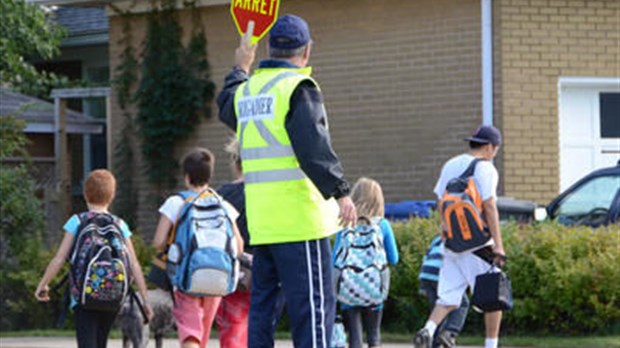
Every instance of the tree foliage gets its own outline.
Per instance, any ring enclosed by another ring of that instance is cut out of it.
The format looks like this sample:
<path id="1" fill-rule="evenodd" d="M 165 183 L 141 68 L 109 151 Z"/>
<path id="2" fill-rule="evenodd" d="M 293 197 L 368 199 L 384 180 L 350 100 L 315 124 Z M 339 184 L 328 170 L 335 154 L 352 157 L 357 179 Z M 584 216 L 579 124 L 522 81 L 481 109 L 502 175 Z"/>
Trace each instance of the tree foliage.
<path id="1" fill-rule="evenodd" d="M 112 81 L 122 115 L 121 122 L 121 131 L 119 140 L 115 143 L 114 152 L 114 163 L 113 168 L 118 184 L 117 196 L 114 202 L 114 211 L 124 218 L 130 226 L 135 226 L 136 220 L 136 207 L 138 203 L 137 195 L 134 186 L 134 165 L 135 161 L 133 148 L 135 135 L 133 115 L 130 107 L 133 103 L 132 93 L 137 79 L 138 62 L 132 44 L 131 14 L 112 7 L 122 19 L 123 36 L 118 43 L 124 47 L 120 57 L 120 63 L 115 70 L 115 75 Z"/>
<path id="2" fill-rule="evenodd" d="M 190 135 L 200 121 L 200 115 L 210 116 L 210 103 L 214 96 L 215 87 L 209 76 L 209 66 L 206 56 L 206 39 L 203 30 L 195 30 L 186 48 L 181 42 L 182 30 L 176 17 L 175 2 L 170 0 L 162 0 L 162 10 L 155 10 L 149 15 L 144 46 L 141 79 L 136 96 L 138 109 L 137 122 L 141 139 L 141 151 L 146 162 L 148 175 L 151 182 L 168 187 L 174 186 L 177 163 L 174 154 L 175 144 Z"/>
<path id="3" fill-rule="evenodd" d="M 66 33 L 64 29 L 51 20 L 45 10 L 36 4 L 28 3 L 23 0 L 1 0 L 0 5 L 0 86 L 10 88 L 26 94 L 40 96 L 45 95 L 51 86 L 66 85 L 69 80 L 55 74 L 37 71 L 34 66 L 27 61 L 28 58 L 38 57 L 45 60 L 52 58 L 60 53 L 59 45 Z"/>
<path id="4" fill-rule="evenodd" d="M 45 262 L 48 258 L 42 248 L 42 234 L 44 227 L 44 213 L 42 209 L 40 200 L 36 197 L 35 184 L 29 173 L 29 167 L 25 164 L 10 166 L 5 163 L 5 158 L 17 155 L 24 156 L 26 141 L 23 131 L 25 124 L 10 116 L 1 116 L 0 121 L 0 135 L 2 139 L 0 150 L 0 161 L 4 163 L 0 168 L 0 301 L 0 325 L 7 330 L 29 327 L 39 326 L 50 319 L 45 313 L 45 309 L 36 303 L 32 292 L 35 288 Z"/>

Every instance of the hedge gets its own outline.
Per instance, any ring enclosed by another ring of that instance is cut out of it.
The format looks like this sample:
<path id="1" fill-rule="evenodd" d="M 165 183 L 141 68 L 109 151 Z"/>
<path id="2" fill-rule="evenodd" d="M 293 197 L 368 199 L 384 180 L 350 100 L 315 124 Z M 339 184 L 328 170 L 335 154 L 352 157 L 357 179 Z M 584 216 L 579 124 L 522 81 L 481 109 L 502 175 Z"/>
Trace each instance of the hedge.
<path id="1" fill-rule="evenodd" d="M 515 308 L 505 314 L 501 329 L 505 332 L 513 332 L 569 334 L 620 333 L 620 264 L 618 259 L 620 250 L 620 229 L 618 225 L 595 229 L 587 227 L 568 227 L 551 222 L 522 225 L 511 223 L 501 225 L 504 244 L 509 260 L 504 268 L 512 279 Z M 392 269 L 392 284 L 384 318 L 384 328 L 390 331 L 403 332 L 412 332 L 423 326 L 429 311 L 425 298 L 418 294 L 418 274 L 423 256 L 431 240 L 437 232 L 438 216 L 428 219 L 413 219 L 405 223 L 394 223 L 393 225 L 401 256 L 401 262 Z M 471 311 L 465 330 L 481 332 L 483 325 L 482 316 Z"/>
<path id="2" fill-rule="evenodd" d="M 530 334 L 618 334 L 620 330 L 620 273 L 619 264 L 620 230 L 617 225 L 605 228 L 593 229 L 586 227 L 566 227 L 553 222 L 526 225 L 508 224 L 502 226 L 505 247 L 509 258 L 506 271 L 512 279 L 515 302 L 514 309 L 506 313 L 502 325 L 503 334 L 525 333 Z M 399 264 L 392 268 L 392 277 L 390 295 L 386 304 L 383 322 L 384 331 L 406 333 L 412 333 L 422 326 L 428 315 L 429 309 L 424 296 L 418 294 L 418 276 L 423 254 L 437 231 L 438 219 L 434 216 L 429 219 L 413 219 L 404 223 L 393 223 L 401 258 Z M 32 294 L 45 265 L 51 256 L 50 251 L 44 252 L 32 245 L 28 250 L 40 253 L 38 257 L 29 252 L 28 258 L 36 269 L 22 269 L 14 273 L 9 269 L 3 269 L 4 288 L 3 293 L 12 297 L 9 301 L 13 316 L 3 316 L 3 330 L 14 329 L 50 328 L 56 320 L 58 304 L 41 305 L 35 302 Z M 136 233 L 132 238 L 144 268 L 148 267 L 148 261 L 152 251 Z M 479 334 L 483 332 L 483 316 L 471 311 L 464 331 Z M 18 283 L 7 281 L 16 277 L 22 280 Z"/>

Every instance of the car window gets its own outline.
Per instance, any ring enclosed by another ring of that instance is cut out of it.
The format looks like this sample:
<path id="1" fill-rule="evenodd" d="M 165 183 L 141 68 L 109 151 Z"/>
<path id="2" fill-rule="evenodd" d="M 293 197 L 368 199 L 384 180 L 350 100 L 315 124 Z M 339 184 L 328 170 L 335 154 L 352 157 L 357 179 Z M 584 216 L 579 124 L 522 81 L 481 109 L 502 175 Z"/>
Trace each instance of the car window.
<path id="1" fill-rule="evenodd" d="M 560 222 L 570 224 L 575 223 L 593 225 L 604 223 L 614 198 L 620 189 L 620 175 L 609 175 L 594 178 L 577 188 L 563 199 L 558 205 L 555 211 L 551 214 L 559 219 Z"/>

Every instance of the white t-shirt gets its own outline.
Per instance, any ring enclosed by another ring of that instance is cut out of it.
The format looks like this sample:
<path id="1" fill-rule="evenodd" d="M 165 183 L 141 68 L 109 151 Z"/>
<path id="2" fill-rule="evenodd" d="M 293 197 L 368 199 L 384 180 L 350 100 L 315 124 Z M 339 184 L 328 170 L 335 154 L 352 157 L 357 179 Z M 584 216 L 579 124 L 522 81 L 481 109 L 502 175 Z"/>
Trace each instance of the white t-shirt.
<path id="1" fill-rule="evenodd" d="M 172 223 L 175 223 L 182 208 L 185 203 L 184 199 L 178 195 L 174 195 L 167 198 L 167 199 L 160 208 L 159 211 L 162 215 L 166 216 Z M 236 221 L 239 215 L 238 211 L 228 202 L 222 198 L 224 208 L 227 212 L 229 216 L 232 221 Z"/>
<path id="2" fill-rule="evenodd" d="M 474 181 L 482 199 L 484 201 L 490 198 L 497 198 L 497 189 L 499 177 L 496 169 L 490 161 L 483 160 L 478 163 L 474 172 Z M 444 193 L 447 183 L 451 180 L 458 177 L 467 169 L 474 157 L 469 154 L 461 154 L 451 159 L 444 164 L 439 178 L 434 188 L 434 192 L 440 201 Z"/>

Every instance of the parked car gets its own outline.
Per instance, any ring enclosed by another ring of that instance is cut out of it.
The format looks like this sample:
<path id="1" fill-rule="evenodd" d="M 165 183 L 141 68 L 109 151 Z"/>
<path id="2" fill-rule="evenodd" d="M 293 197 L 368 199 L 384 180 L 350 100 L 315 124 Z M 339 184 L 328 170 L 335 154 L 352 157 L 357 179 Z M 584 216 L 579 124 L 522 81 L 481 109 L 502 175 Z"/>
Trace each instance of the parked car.
<path id="1" fill-rule="evenodd" d="M 508 197 L 498 197 L 497 204 L 501 222 L 511 220 L 523 223 L 528 223 L 534 220 L 541 221 L 547 219 L 556 219 L 559 223 L 567 225 L 583 225 L 595 227 L 615 223 L 620 223 L 620 159 L 615 167 L 596 170 L 582 178 L 554 199 L 548 206 L 538 208 L 535 202 L 515 199 Z M 436 209 L 436 201 L 405 201 L 397 203 L 385 203 L 385 216 L 393 220 L 406 219 L 412 216 L 417 217 L 428 217 L 431 211 Z"/>
<path id="2" fill-rule="evenodd" d="M 583 225 L 595 227 L 620 222 L 620 159 L 616 166 L 597 170 L 584 177 L 571 186 L 556 198 L 544 209 L 542 217 L 537 218 L 537 220 L 544 219 L 545 211 L 548 218 L 557 219 L 559 223 L 569 225 Z"/>

